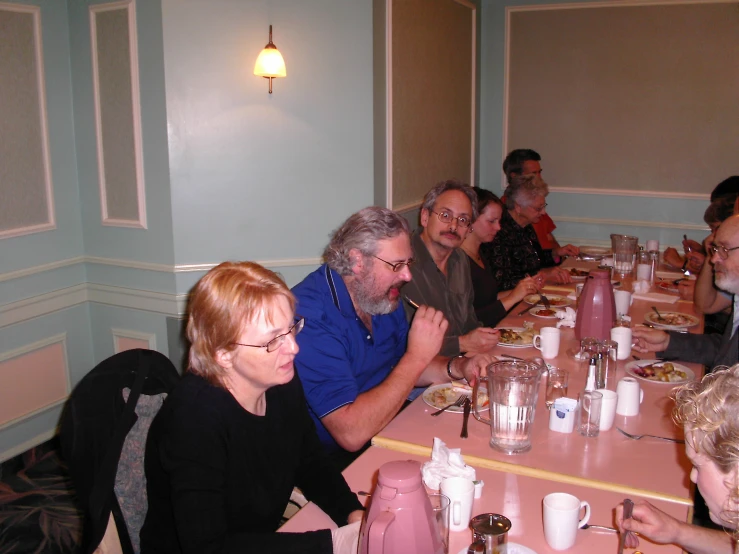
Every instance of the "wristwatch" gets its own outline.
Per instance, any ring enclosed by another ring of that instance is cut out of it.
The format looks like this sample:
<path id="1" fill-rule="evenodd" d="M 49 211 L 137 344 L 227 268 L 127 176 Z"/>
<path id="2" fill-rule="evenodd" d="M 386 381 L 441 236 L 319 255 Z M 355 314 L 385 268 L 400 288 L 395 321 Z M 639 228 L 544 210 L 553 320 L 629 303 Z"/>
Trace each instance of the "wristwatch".
<path id="1" fill-rule="evenodd" d="M 447 369 L 447 374 L 450 379 L 451 380 L 455 380 L 464 379 L 464 376 L 460 377 L 454 377 L 451 372 L 452 366 L 453 361 L 458 358 L 462 358 L 466 356 L 464 354 L 460 354 L 449 358 L 446 369 Z"/>

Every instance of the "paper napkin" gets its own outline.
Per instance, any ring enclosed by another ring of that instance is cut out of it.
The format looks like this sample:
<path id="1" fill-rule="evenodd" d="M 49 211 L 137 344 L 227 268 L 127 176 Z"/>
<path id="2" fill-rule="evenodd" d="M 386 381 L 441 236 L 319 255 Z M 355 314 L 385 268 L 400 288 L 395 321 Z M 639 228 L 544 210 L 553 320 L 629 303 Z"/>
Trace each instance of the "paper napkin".
<path id="1" fill-rule="evenodd" d="M 451 477 L 461 477 L 474 481 L 476 477 L 475 469 L 465 464 L 461 455 L 461 448 L 451 449 L 440 439 L 435 436 L 432 449 L 431 460 L 424 463 L 422 467 L 422 474 L 425 485 L 431 489 L 439 489 L 440 484 L 443 479 Z"/>

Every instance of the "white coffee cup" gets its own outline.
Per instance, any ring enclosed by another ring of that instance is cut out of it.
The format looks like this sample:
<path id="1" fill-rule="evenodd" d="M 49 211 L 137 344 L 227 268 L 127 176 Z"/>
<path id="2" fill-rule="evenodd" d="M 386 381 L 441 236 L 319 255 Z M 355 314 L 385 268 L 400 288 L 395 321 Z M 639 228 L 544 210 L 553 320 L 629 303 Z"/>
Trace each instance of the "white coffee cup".
<path id="1" fill-rule="evenodd" d="M 614 291 L 614 296 L 616 311 L 617 318 L 628 314 L 632 301 L 632 296 L 629 291 L 619 290 Z"/>
<path id="2" fill-rule="evenodd" d="M 475 488 L 474 482 L 472 480 L 460 477 L 452 477 L 441 480 L 440 492 L 450 499 L 449 518 L 450 530 L 455 531 L 468 530 L 471 517 Z"/>
<path id="3" fill-rule="evenodd" d="M 616 342 L 618 346 L 617 349 L 617 360 L 626 360 L 631 355 L 632 341 L 633 340 L 632 333 L 632 329 L 628 327 L 613 327 L 610 333 L 611 340 Z"/>
<path id="4" fill-rule="evenodd" d="M 590 512 L 589 502 L 579 500 L 576 496 L 565 493 L 552 493 L 544 497 L 543 504 L 543 519 L 545 540 L 553 550 L 565 550 L 575 545 L 577 530 L 589 522 Z M 581 520 L 580 514 L 583 508 L 586 510 Z"/>
<path id="5" fill-rule="evenodd" d="M 659 241 L 657 240 L 648 240 L 646 243 L 646 250 L 649 252 L 655 251 L 659 251 Z"/>
<path id="6" fill-rule="evenodd" d="M 540 329 L 540 334 L 534 336 L 533 341 L 533 346 L 542 352 L 542 357 L 546 359 L 556 358 L 559 352 L 561 333 L 560 329 L 555 327 L 544 327 Z"/>
<path id="7" fill-rule="evenodd" d="M 601 403 L 601 413 L 599 427 L 600 431 L 608 431 L 613 425 L 616 413 L 617 401 L 618 396 L 616 392 L 606 389 L 597 389 L 603 396 Z"/>
<path id="8" fill-rule="evenodd" d="M 638 280 L 642 280 L 651 281 L 652 279 L 652 269 L 651 265 L 647 264 L 637 264 L 636 276 Z"/>
<path id="9" fill-rule="evenodd" d="M 633 416 L 638 415 L 641 404 L 643 400 L 644 393 L 637 380 L 631 377 L 625 377 L 619 381 L 616 392 L 618 396 L 616 410 L 617 414 L 625 416 Z"/>

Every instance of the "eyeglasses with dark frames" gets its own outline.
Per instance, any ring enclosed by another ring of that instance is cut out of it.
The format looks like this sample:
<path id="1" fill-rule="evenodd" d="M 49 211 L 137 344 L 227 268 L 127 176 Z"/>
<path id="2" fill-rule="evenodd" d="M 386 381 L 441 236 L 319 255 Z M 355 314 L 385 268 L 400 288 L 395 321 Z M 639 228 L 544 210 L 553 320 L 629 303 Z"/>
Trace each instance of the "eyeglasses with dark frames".
<path id="1" fill-rule="evenodd" d="M 232 344 L 246 347 L 265 348 L 268 353 L 271 353 L 280 348 L 288 335 L 297 336 L 304 327 L 305 319 L 304 317 L 296 317 L 293 325 L 289 328 L 287 332 L 279 335 L 263 345 L 250 345 L 236 342 Z"/>
<path id="2" fill-rule="evenodd" d="M 542 206 L 537 208 L 537 207 L 532 206 L 530 207 L 538 213 L 542 213 L 545 210 L 548 205 L 548 203 L 544 203 Z"/>
<path id="3" fill-rule="evenodd" d="M 471 219 L 467 216 L 453 217 L 449 212 L 445 211 L 438 212 L 431 210 L 435 214 L 441 222 L 446 224 L 450 224 L 456 220 L 459 227 L 464 228 L 469 227 L 472 223 Z"/>
<path id="4" fill-rule="evenodd" d="M 711 256 L 716 255 L 722 260 L 728 259 L 729 253 L 732 251 L 739 249 L 739 246 L 728 248 L 722 245 L 716 245 L 714 242 L 709 248 Z"/>
<path id="5" fill-rule="evenodd" d="M 404 265 L 409 268 L 415 263 L 415 259 L 411 258 L 405 261 L 394 263 L 385 260 L 377 256 L 373 255 L 371 256 L 383 262 L 392 268 L 393 272 L 398 272 L 402 270 Z"/>

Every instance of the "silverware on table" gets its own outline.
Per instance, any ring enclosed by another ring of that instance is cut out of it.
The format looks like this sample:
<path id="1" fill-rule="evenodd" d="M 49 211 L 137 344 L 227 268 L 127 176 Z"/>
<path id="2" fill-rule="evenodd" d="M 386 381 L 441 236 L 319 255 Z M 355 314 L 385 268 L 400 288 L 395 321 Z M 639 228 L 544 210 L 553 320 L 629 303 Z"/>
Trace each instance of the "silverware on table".
<path id="1" fill-rule="evenodd" d="M 635 355 L 632 355 L 632 358 L 637 361 L 640 361 L 641 359 L 641 358 Z"/>
<path id="2" fill-rule="evenodd" d="M 684 444 L 685 440 L 659 436 L 648 434 L 635 434 L 629 433 L 625 431 L 620 428 L 616 427 L 617 430 L 627 437 L 634 440 L 639 440 L 646 437 L 653 438 L 666 441 L 680 444 Z"/>
<path id="3" fill-rule="evenodd" d="M 526 307 L 517 314 L 519 316 L 523 315 L 531 310 L 534 306 L 535 305 L 531 305 Z"/>
<path id="4" fill-rule="evenodd" d="M 657 309 L 656 306 L 652 306 L 651 309 L 657 314 L 659 322 L 660 321 L 664 321 L 664 318 Z"/>
<path id="5" fill-rule="evenodd" d="M 466 395 L 460 395 L 454 402 L 446 406 L 431 414 L 431 416 L 438 416 L 439 415 L 448 409 L 452 407 L 458 407 L 462 406 L 465 400 L 470 397 Z"/>
<path id="6" fill-rule="evenodd" d="M 547 309 L 551 309 L 551 304 L 549 300 L 544 294 L 540 293 L 539 292 L 540 300 L 539 300 Z"/>
<path id="7" fill-rule="evenodd" d="M 617 532 L 619 531 L 615 528 L 606 526 L 587 524 L 586 524 L 581 527 L 581 529 L 585 530 L 590 529 L 606 531 L 611 532 Z"/>
<path id="8" fill-rule="evenodd" d="M 463 418 L 463 422 L 460 437 L 465 439 L 468 438 L 468 422 L 470 414 L 471 408 L 471 402 L 470 397 L 465 397 L 463 405 L 464 407 Z"/>
<path id="9" fill-rule="evenodd" d="M 625 520 L 631 518 L 634 504 L 631 500 L 627 498 L 623 503 L 624 506 L 623 511 L 623 519 Z M 620 533 L 619 545 L 618 549 L 617 554 L 623 554 L 625 543 L 626 538 L 628 531 Z"/>

